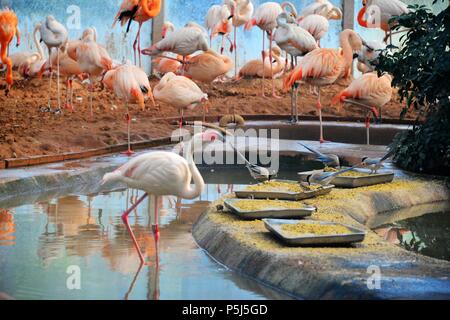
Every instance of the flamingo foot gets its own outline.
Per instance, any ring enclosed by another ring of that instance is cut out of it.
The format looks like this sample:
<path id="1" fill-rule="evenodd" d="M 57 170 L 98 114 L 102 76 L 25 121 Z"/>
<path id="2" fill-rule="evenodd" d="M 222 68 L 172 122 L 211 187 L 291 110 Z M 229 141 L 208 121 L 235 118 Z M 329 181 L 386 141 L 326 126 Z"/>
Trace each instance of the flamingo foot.
<path id="1" fill-rule="evenodd" d="M 122 154 L 129 157 L 135 154 L 135 152 L 130 149 L 127 150 L 127 151 L 120 153 Z"/>

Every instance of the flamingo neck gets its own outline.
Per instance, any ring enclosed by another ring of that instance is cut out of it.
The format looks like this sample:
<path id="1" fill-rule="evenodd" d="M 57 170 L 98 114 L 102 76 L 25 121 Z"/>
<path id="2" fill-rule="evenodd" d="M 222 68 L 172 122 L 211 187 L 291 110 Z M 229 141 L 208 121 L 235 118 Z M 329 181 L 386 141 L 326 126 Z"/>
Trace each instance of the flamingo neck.
<path id="1" fill-rule="evenodd" d="M 344 58 L 345 62 L 346 68 L 348 68 L 352 65 L 353 61 L 353 50 L 349 39 L 351 30 L 346 30 L 341 33 L 340 37 L 340 41 L 342 49 L 342 54 Z"/>
<path id="2" fill-rule="evenodd" d="M 40 57 L 39 61 L 40 60 L 43 60 L 45 56 L 44 52 L 40 43 L 40 39 L 39 39 L 37 34 L 40 30 L 40 24 L 39 24 L 35 27 L 33 35 L 34 37 L 34 42 L 37 50 Z"/>
<path id="3" fill-rule="evenodd" d="M 183 192 L 182 197 L 186 199 L 192 199 L 196 198 L 201 195 L 205 185 L 204 181 L 196 165 L 193 157 L 194 149 L 194 142 L 192 139 L 188 146 L 188 150 L 187 159 L 190 170 L 192 175 L 192 179 L 195 185 L 192 187 L 189 180 L 184 191 Z"/>
<path id="4" fill-rule="evenodd" d="M 363 7 L 359 12 L 357 18 L 357 20 L 360 26 L 367 28 L 368 28 L 368 24 L 367 20 L 364 20 L 364 16 L 366 12 L 366 8 L 364 5 Z"/>

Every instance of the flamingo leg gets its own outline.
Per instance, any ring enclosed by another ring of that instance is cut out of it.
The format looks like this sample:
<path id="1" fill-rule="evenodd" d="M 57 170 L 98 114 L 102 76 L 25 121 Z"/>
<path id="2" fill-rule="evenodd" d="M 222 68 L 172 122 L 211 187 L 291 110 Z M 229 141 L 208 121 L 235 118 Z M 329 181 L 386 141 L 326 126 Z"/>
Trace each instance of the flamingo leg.
<path id="1" fill-rule="evenodd" d="M 238 76 L 238 58 L 237 41 L 237 28 L 235 25 L 234 30 L 234 43 L 235 57 L 235 78 L 239 77 Z"/>
<path id="2" fill-rule="evenodd" d="M 273 70 L 273 62 L 272 64 L 273 56 L 272 52 L 273 42 L 273 33 L 271 30 L 269 36 L 270 36 L 269 51 L 269 55 L 271 74 L 271 79 L 272 93 L 272 97 L 276 98 L 280 98 L 275 92 L 275 84 Z"/>
<path id="3" fill-rule="evenodd" d="M 322 105 L 320 99 L 320 87 L 318 87 L 318 93 L 317 108 L 319 112 L 320 130 L 320 139 L 319 141 L 321 144 L 325 142 L 324 138 L 323 137 L 323 129 L 322 112 Z"/>
<path id="4" fill-rule="evenodd" d="M 262 80 L 262 97 L 265 97 L 264 88 L 265 74 L 264 70 L 265 62 L 265 32 L 263 29 L 263 39 L 262 56 L 263 73 Z"/>
<path id="5" fill-rule="evenodd" d="M 130 117 L 128 102 L 126 102 L 126 108 L 127 112 L 126 114 L 127 126 L 127 130 L 128 150 L 125 152 L 124 153 L 125 155 L 130 156 L 134 154 L 134 153 L 131 149 L 131 115 Z"/>
<path id="6" fill-rule="evenodd" d="M 369 112 L 366 117 L 365 125 L 366 127 L 366 144 L 369 145 L 370 145 L 370 112 Z"/>
<path id="7" fill-rule="evenodd" d="M 93 84 L 91 76 L 88 77 L 90 83 L 89 84 L 89 98 L 90 112 L 92 118 L 93 116 L 93 98 L 94 84 Z"/>
<path id="8" fill-rule="evenodd" d="M 57 48 L 57 91 L 58 111 L 61 111 L 61 107 L 60 92 L 60 61 L 59 48 Z"/>
<path id="9" fill-rule="evenodd" d="M 139 67 L 143 66 L 142 65 L 141 60 L 141 39 L 140 32 L 141 34 L 142 23 L 139 24 L 138 35 L 138 51 L 139 63 Z"/>
<path id="10" fill-rule="evenodd" d="M 122 220 L 126 227 L 134 244 L 136 250 L 139 256 L 142 265 L 145 264 L 145 259 L 141 251 L 138 243 L 129 223 L 128 217 L 130 213 L 134 211 L 138 206 L 148 195 L 146 192 L 142 197 L 137 200 L 135 204 L 134 204 L 122 214 Z"/>
<path id="11" fill-rule="evenodd" d="M 72 112 L 74 112 L 75 111 L 73 105 L 73 79 L 69 79 L 70 89 L 70 107 Z"/>
<path id="12" fill-rule="evenodd" d="M 157 245 L 159 238 L 160 234 L 159 227 L 159 213 L 158 215 L 159 207 L 159 198 L 160 197 L 156 196 L 154 198 L 154 223 L 152 227 L 155 239 L 155 248 L 156 250 L 158 246 Z"/>
<path id="13" fill-rule="evenodd" d="M 51 111 L 51 94 L 52 82 L 53 70 L 51 60 L 51 48 L 48 49 L 49 53 L 49 59 L 48 61 L 50 74 L 49 85 L 49 90 L 48 107 L 49 111 Z"/>
<path id="14" fill-rule="evenodd" d="M 180 116 L 179 129 L 181 129 L 183 125 L 183 112 L 184 114 L 183 108 L 180 108 L 179 111 Z"/>

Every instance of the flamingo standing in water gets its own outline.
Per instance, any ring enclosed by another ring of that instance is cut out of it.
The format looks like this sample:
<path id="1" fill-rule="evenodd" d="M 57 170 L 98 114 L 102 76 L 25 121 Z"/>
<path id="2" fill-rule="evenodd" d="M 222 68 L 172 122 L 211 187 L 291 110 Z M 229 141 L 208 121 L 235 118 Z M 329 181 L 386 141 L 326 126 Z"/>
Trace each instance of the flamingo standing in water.
<path id="1" fill-rule="evenodd" d="M 142 50 L 143 55 L 157 56 L 165 52 L 170 52 L 183 56 L 183 72 L 186 64 L 186 57 L 200 50 L 207 51 L 209 47 L 207 40 L 205 37 L 204 30 L 199 26 L 191 23 L 187 26 L 176 30 L 160 41 L 148 48 Z M 170 58 L 166 56 L 165 58 Z"/>
<path id="2" fill-rule="evenodd" d="M 141 66 L 141 58 L 140 35 L 143 23 L 159 15 L 161 8 L 161 0 L 123 0 L 119 10 L 115 17 L 115 20 L 113 24 L 113 29 L 117 21 L 120 21 L 121 25 L 123 26 L 128 23 L 126 33 L 130 32 L 129 31 L 130 27 L 132 21 L 136 21 L 139 25 L 137 34 L 133 44 L 134 57 L 134 61 L 136 64 L 136 52 L 138 52 L 139 58 L 139 66 Z"/>
<path id="3" fill-rule="evenodd" d="M 220 5 L 214 5 L 210 7 L 205 18 L 205 25 L 208 32 L 209 30 L 209 38 L 210 42 L 209 45 L 212 46 L 212 41 L 219 33 L 222 37 L 220 53 L 223 54 L 224 48 L 224 38 L 226 38 L 230 41 L 231 45 L 230 51 L 234 50 L 233 49 L 233 44 L 229 36 L 232 30 L 232 13 L 230 9 L 226 4 Z"/>
<path id="4" fill-rule="evenodd" d="M 128 103 L 137 103 L 143 111 L 145 108 L 145 99 L 150 98 L 155 107 L 155 103 L 148 78 L 145 72 L 141 69 L 133 65 L 125 64 L 109 71 L 104 75 L 103 83 L 111 90 L 115 93 L 118 98 L 125 101 L 127 125 L 128 145 L 128 150 L 124 153 L 129 156 L 135 153 L 131 150 L 130 131 L 131 117 L 129 113 Z"/>
<path id="5" fill-rule="evenodd" d="M 403 14 L 407 14 L 409 11 L 406 4 L 399 0 L 363 0 L 363 5 L 362 9 L 358 12 L 357 20 L 360 26 L 367 28 L 381 28 L 385 33 L 384 43 L 385 41 L 386 43 L 389 36 L 390 40 L 390 44 L 392 44 L 392 35 L 391 28 L 392 26 L 389 21 L 395 16 L 398 16 Z"/>
<path id="6" fill-rule="evenodd" d="M 382 107 L 390 101 L 392 96 L 392 87 L 391 89 L 392 78 L 390 75 L 386 74 L 379 78 L 376 72 L 371 73 L 366 73 L 361 77 L 352 81 L 352 82 L 348 87 L 333 98 L 332 104 L 347 103 L 355 105 L 367 110 L 366 121 L 366 125 L 367 145 L 370 145 L 370 125 L 371 113 L 377 118 Z"/>
<path id="7" fill-rule="evenodd" d="M 295 6 L 289 2 L 285 2 L 281 4 L 281 5 L 275 2 L 266 2 L 257 8 L 252 19 L 246 23 L 245 28 L 246 30 L 250 30 L 255 25 L 259 27 L 263 32 L 263 39 L 262 60 L 263 64 L 265 60 L 265 33 L 267 32 L 269 39 L 269 58 L 271 62 L 273 58 L 272 53 L 273 33 L 277 25 L 277 19 L 280 14 L 284 11 L 286 7 L 291 7 L 291 12 L 295 12 Z M 272 97 L 278 97 L 275 92 L 275 86 L 273 74 L 273 69 L 271 73 L 272 83 Z M 264 88 L 264 81 L 265 77 L 263 77 L 262 82 L 262 96 L 265 97 Z"/>
<path id="8" fill-rule="evenodd" d="M 224 3 L 228 5 L 230 9 L 232 16 L 232 24 L 234 28 L 234 37 L 233 41 L 234 53 L 235 77 L 238 78 L 238 57 L 237 38 L 238 28 L 244 25 L 250 21 L 253 15 L 254 11 L 254 7 L 253 3 L 249 0 L 224 0 Z"/>
<path id="9" fill-rule="evenodd" d="M 115 171 L 107 174 L 104 177 L 102 183 L 111 182 L 121 182 L 126 184 L 130 188 L 142 190 L 146 193 L 138 199 L 131 207 L 122 214 L 122 219 L 132 239 L 141 262 L 141 264 L 145 264 L 145 258 L 130 226 L 128 219 L 129 214 L 134 211 L 143 200 L 149 195 L 155 196 L 155 223 L 153 226 L 153 231 L 155 235 L 155 240 L 159 239 L 158 197 L 170 195 L 185 199 L 194 199 L 201 195 L 205 185 L 204 181 L 194 162 L 193 155 L 194 151 L 204 143 L 212 142 L 223 137 L 216 132 L 210 130 L 205 132 L 194 135 L 187 147 L 186 152 L 186 159 L 181 156 L 171 152 L 163 151 L 150 152 L 136 157 Z M 191 179 L 195 183 L 191 187 Z"/>
<path id="10" fill-rule="evenodd" d="M 180 121 L 179 125 L 181 129 L 183 118 L 183 113 L 184 109 L 192 109 L 199 105 L 203 105 L 203 123 L 205 119 L 205 109 L 208 102 L 208 95 L 202 92 L 202 90 L 191 80 L 183 76 L 178 76 L 172 73 L 167 73 L 154 88 L 153 94 L 156 100 L 164 102 L 179 109 L 180 117 Z"/>
<path id="11" fill-rule="evenodd" d="M 80 45 L 76 49 L 76 60 L 78 63 L 82 72 L 89 75 L 90 108 L 91 116 L 93 116 L 92 95 L 94 88 L 94 78 L 99 76 L 105 71 L 112 69 L 113 62 L 105 48 L 96 43 L 93 34 L 89 32 L 82 41 Z"/>
<path id="12" fill-rule="evenodd" d="M 204 53 L 195 56 L 189 59 L 189 63 L 187 64 L 185 72 L 185 76 L 196 81 L 207 83 L 211 83 L 212 82 L 219 77 L 223 76 L 228 73 L 231 69 L 233 65 L 232 60 L 228 56 L 222 55 L 217 53 L 211 49 L 210 49 Z"/>
<path id="13" fill-rule="evenodd" d="M 318 48 L 318 47 L 314 38 L 308 31 L 295 24 L 295 20 L 284 11 L 277 19 L 278 26 L 274 34 L 274 40 L 285 52 L 291 56 L 291 69 L 294 69 L 296 65 L 297 57 L 302 56 Z M 298 122 L 297 98 L 297 85 L 295 82 L 294 85 L 291 89 L 291 122 L 296 123 Z"/>
<path id="14" fill-rule="evenodd" d="M 7 53 L 9 45 L 15 36 L 17 40 L 16 46 L 20 46 L 20 32 L 18 26 L 18 19 L 14 12 L 8 9 L 0 10 L 0 34 L 1 56 L 2 62 L 7 65 L 7 70 L 6 77 L 7 87 L 5 93 L 7 96 L 10 90 L 13 83 L 12 62 Z"/>
<path id="15" fill-rule="evenodd" d="M 322 108 L 320 93 L 321 87 L 330 85 L 334 83 L 339 79 L 348 77 L 351 72 L 351 67 L 353 60 L 353 52 L 359 50 L 362 45 L 362 41 L 359 35 L 352 30 L 347 29 L 341 32 L 340 36 L 341 50 L 332 49 L 318 48 L 305 55 L 305 56 L 299 64 L 284 80 L 284 89 L 288 90 L 298 81 L 302 81 L 318 87 L 318 93 L 317 108 L 319 113 L 320 127 L 320 143 L 326 142 L 323 137 Z"/>
<path id="16" fill-rule="evenodd" d="M 52 16 L 49 14 L 44 22 L 38 24 L 40 31 L 41 40 L 45 43 L 48 49 L 48 54 L 50 58 L 54 47 L 57 51 L 57 92 L 58 108 L 55 110 L 59 112 L 61 110 L 60 91 L 60 84 L 59 80 L 60 76 L 59 63 L 59 49 L 63 48 L 65 51 L 68 40 L 68 32 L 66 28 Z M 53 70 L 51 67 L 50 61 L 48 61 L 47 64 L 50 71 L 50 84 L 48 106 L 49 111 L 51 111 L 51 107 L 50 103 L 51 97 L 51 92 L 50 92 L 52 80 Z"/>

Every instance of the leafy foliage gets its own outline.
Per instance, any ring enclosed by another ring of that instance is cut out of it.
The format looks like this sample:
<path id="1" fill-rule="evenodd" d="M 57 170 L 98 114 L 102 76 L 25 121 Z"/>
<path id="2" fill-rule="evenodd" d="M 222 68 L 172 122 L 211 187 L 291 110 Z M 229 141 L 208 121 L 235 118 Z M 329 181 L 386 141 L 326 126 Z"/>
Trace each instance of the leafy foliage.
<path id="1" fill-rule="evenodd" d="M 400 116 L 403 117 L 410 108 L 418 109 L 419 115 L 411 131 L 407 131 L 398 135 L 390 147 L 395 150 L 394 160 L 402 167 L 414 171 L 449 175 L 450 157 L 450 43 L 450 6 L 436 15 L 423 5 L 414 5 L 409 7 L 410 13 L 396 17 L 390 22 L 395 24 L 392 31 L 405 29 L 409 30 L 400 38 L 401 47 L 390 46 L 381 54 L 377 67 L 378 73 L 389 72 L 393 77 L 393 86 L 399 88 L 398 92 L 401 99 L 406 104 Z"/>

